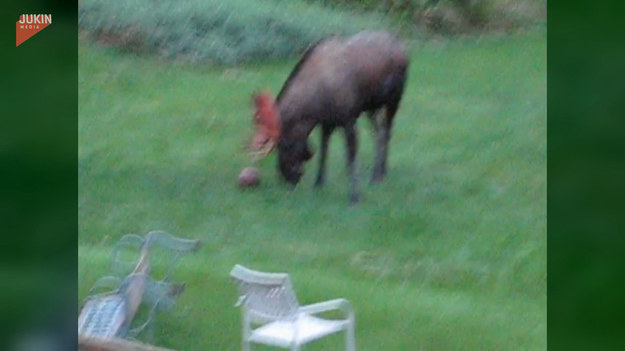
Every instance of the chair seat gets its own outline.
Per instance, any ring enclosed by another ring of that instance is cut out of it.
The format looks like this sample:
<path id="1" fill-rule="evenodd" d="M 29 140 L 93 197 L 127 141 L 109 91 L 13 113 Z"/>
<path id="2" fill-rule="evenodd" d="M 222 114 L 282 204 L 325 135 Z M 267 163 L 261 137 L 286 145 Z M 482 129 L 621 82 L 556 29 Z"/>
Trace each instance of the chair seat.
<path id="1" fill-rule="evenodd" d="M 83 307 L 79 316 L 78 323 L 78 334 L 86 336 L 95 336 L 105 338 L 115 337 L 120 335 L 126 322 L 126 313 L 127 303 L 124 297 L 119 294 L 112 294 L 88 300 Z"/>
<path id="2" fill-rule="evenodd" d="M 296 322 L 282 320 L 269 323 L 253 331 L 249 340 L 254 342 L 273 345 L 280 347 L 288 347 L 294 343 L 300 345 L 322 337 L 345 329 L 348 322 L 343 320 L 328 320 L 315 317 L 307 314 L 301 313 L 298 317 Z M 294 340 L 295 328 L 297 328 L 296 340 Z"/>

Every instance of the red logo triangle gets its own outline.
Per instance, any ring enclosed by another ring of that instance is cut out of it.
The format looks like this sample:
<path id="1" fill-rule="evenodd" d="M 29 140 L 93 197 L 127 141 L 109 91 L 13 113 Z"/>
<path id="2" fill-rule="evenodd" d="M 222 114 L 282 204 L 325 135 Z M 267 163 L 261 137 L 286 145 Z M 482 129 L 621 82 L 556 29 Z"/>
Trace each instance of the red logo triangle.
<path id="1" fill-rule="evenodd" d="M 51 15 L 21 15 L 19 20 L 16 24 L 16 47 L 18 46 L 28 39 L 33 36 L 46 27 L 51 24 Z"/>

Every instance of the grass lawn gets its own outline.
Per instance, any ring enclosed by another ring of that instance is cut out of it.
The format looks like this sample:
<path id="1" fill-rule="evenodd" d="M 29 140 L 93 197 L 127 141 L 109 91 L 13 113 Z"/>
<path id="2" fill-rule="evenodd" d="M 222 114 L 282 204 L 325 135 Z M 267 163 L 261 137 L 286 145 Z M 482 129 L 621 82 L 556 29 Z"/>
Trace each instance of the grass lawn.
<path id="1" fill-rule="evenodd" d="M 360 121 L 359 163 L 364 201 L 357 207 L 348 207 L 343 136 L 338 132 L 332 137 L 326 188 L 316 192 L 312 187 L 317 164 L 316 156 L 307 166 L 304 179 L 292 193 L 278 179 L 274 154 L 261 163 L 262 186 L 245 192 L 236 187 L 236 176 L 249 163 L 244 147 L 252 135 L 250 93 L 265 87 L 277 93 L 296 60 L 224 68 L 178 63 L 120 53 L 82 42 L 79 51 L 79 297 L 82 301 L 94 281 L 110 271 L 109 255 L 114 244 L 122 235 L 160 229 L 182 237 L 200 238 L 204 245 L 200 251 L 181 260 L 174 274 L 175 280 L 188 283 L 173 312 L 160 315 L 155 325 L 155 344 L 179 350 L 238 350 L 241 337 L 240 312 L 233 307 L 237 293 L 227 274 L 236 262 L 260 270 L 287 271 L 303 304 L 339 297 L 351 299 L 356 312 L 358 349 L 369 350 L 546 350 L 546 40 L 544 30 L 499 38 L 479 38 L 412 44 L 408 86 L 397 117 L 391 142 L 388 179 L 377 187 L 367 185 L 373 161 L 373 141 L 366 117 Z M 307 350 L 340 350 L 344 340 L 341 334 L 310 344 Z M 318 149 L 318 134 L 314 132 L 311 142 Z"/>

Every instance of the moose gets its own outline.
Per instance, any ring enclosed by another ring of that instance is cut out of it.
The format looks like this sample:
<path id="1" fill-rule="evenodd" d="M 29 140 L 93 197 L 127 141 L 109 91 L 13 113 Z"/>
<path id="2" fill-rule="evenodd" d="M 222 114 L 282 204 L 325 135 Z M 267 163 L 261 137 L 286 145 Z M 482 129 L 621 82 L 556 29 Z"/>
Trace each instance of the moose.
<path id="1" fill-rule="evenodd" d="M 326 166 L 329 138 L 336 128 L 343 128 L 347 152 L 347 168 L 350 181 L 349 199 L 351 203 L 359 202 L 360 196 L 356 163 L 357 140 L 356 121 L 364 111 L 370 118 L 375 132 L 375 157 L 371 183 L 376 184 L 383 180 L 387 172 L 387 156 L 392 124 L 403 94 L 409 61 L 403 45 L 390 33 L 378 31 L 366 31 L 347 37 L 331 37 L 321 40 L 306 50 L 292 71 L 275 99 L 267 92 L 254 95 L 255 121 L 259 128 L 253 140 L 253 148 L 266 154 L 277 146 L 278 154 L 278 168 L 284 180 L 293 187 L 298 183 L 303 174 L 303 164 L 312 158 L 313 153 L 308 143 L 308 136 L 317 125 L 321 125 L 321 139 L 319 165 L 315 186 L 322 187 L 326 178 Z"/>

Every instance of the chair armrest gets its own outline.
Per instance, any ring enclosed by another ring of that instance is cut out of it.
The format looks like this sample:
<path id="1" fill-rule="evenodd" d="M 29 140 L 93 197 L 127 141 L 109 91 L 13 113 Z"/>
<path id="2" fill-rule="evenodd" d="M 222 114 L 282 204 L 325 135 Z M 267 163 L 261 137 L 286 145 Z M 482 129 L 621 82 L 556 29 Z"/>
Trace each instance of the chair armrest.
<path id="1" fill-rule="evenodd" d="M 103 293 L 106 294 L 117 292 L 122 284 L 122 280 L 120 278 L 113 276 L 106 276 L 97 280 L 89 291 L 88 294 L 89 296 L 98 295 L 101 293 L 95 293 L 99 290 L 108 289 Z"/>
<path id="2" fill-rule="evenodd" d="M 353 309 L 351 303 L 346 299 L 341 298 L 313 304 L 299 307 L 299 311 L 309 314 L 316 314 L 333 310 L 339 310 L 343 312 L 348 318 L 353 319 Z"/>

